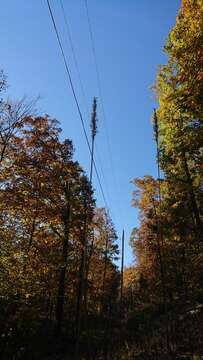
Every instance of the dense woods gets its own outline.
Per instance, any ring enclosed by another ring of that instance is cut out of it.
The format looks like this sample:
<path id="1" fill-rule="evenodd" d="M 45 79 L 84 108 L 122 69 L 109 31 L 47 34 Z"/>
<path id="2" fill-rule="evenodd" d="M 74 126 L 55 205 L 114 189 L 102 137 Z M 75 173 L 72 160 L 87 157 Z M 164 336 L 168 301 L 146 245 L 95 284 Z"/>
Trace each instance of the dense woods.
<path id="1" fill-rule="evenodd" d="M 155 359 L 158 353 L 163 353 L 166 359 L 171 353 L 171 359 L 188 354 L 188 358 L 192 358 L 192 354 L 196 354 L 197 359 L 203 352 L 202 324 L 203 316 L 203 280 L 202 276 L 203 264 L 202 208 L 203 202 L 202 190 L 203 131 L 202 127 L 203 115 L 203 1 L 183 0 L 181 8 L 174 27 L 170 33 L 164 49 L 168 55 L 168 64 L 160 66 L 154 88 L 159 104 L 153 115 L 154 134 L 157 150 L 157 166 L 158 176 L 157 180 L 148 175 L 141 179 L 134 179 L 135 190 L 132 204 L 140 209 L 140 227 L 132 231 L 131 242 L 136 259 L 136 265 L 125 272 L 126 295 L 126 305 L 132 315 L 131 321 L 141 341 L 143 350 L 148 351 Z"/>
<path id="2" fill-rule="evenodd" d="M 1 227 L 0 231 L 1 243 L 1 287 L 0 292 L 1 310 L 1 351 L 3 358 L 12 358 L 14 351 L 16 358 L 26 357 L 34 344 L 35 336 L 37 345 L 41 335 L 55 334 L 56 338 L 63 333 L 64 328 L 80 342 L 81 335 L 88 330 L 85 320 L 89 317 L 102 317 L 116 301 L 118 291 L 119 273 L 114 262 L 118 253 L 116 232 L 107 211 L 102 208 L 96 208 L 91 184 L 78 162 L 73 160 L 73 146 L 71 140 L 60 141 L 59 122 L 46 116 L 34 116 L 32 103 L 27 104 L 24 99 L 16 104 L 1 99 L 1 192 Z M 1 90 L 7 85 L 2 73 L 1 80 Z M 43 355 L 36 353 L 36 358 Z"/>
<path id="3" fill-rule="evenodd" d="M 152 119 L 157 160 L 157 178 L 148 175 L 133 180 L 134 189 L 132 205 L 139 209 L 140 226 L 132 230 L 130 242 L 134 255 L 134 263 L 120 272 L 118 266 L 119 254 L 116 230 L 107 209 L 97 207 L 92 182 L 94 142 L 97 130 L 97 101 L 94 97 L 91 122 L 92 148 L 90 159 L 90 177 L 85 173 L 82 167 L 74 158 L 74 147 L 70 139 L 63 139 L 59 121 L 48 116 L 37 114 L 35 101 L 29 102 L 25 99 L 14 102 L 6 99 L 7 79 L 3 70 L 0 74 L 0 297 L 0 359 L 166 359 L 200 359 L 203 354 L 203 228 L 202 220 L 203 198 L 203 147 L 203 0 L 183 0 L 175 25 L 169 34 L 165 47 L 168 58 L 167 64 L 159 67 L 154 89 L 158 104 L 152 115 Z"/>

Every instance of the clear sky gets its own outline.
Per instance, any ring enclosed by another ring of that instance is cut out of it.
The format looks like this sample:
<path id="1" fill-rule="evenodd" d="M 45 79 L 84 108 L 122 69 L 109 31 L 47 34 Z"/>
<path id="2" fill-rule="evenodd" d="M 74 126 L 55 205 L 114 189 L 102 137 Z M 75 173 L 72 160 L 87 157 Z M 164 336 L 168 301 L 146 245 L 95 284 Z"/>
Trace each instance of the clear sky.
<path id="1" fill-rule="evenodd" d="M 96 155 L 96 161 L 112 218 L 119 235 L 124 227 L 128 243 L 132 228 L 139 223 L 137 211 L 131 207 L 131 202 L 133 187 L 130 181 L 135 177 L 141 177 L 147 174 L 156 175 L 155 148 L 152 138 L 152 130 L 150 119 L 155 104 L 150 86 L 154 83 L 158 64 L 164 63 L 168 60 L 163 52 L 163 48 L 167 35 L 174 23 L 180 4 L 180 0 L 89 0 L 88 4 L 94 38 L 106 119 L 106 127 L 103 118 L 91 45 L 84 0 L 63 0 L 86 97 L 86 103 L 82 94 L 67 35 L 59 0 L 50 0 L 63 43 L 76 91 L 87 129 L 89 131 L 89 120 L 93 95 L 98 97 L 98 124 L 99 132 L 96 139 L 98 151 Z M 72 138 L 75 148 L 75 157 L 88 172 L 90 159 L 76 107 L 72 95 L 48 11 L 46 0 L 1 0 L 0 23 L 1 44 L 0 49 L 0 67 L 7 73 L 9 86 L 8 93 L 11 98 L 18 99 L 25 95 L 31 98 L 41 95 L 38 107 L 40 112 L 48 114 L 60 120 L 64 137 Z M 95 175 L 93 179 L 97 200 L 97 206 L 104 206 Z M 125 263 L 129 264 L 132 260 L 131 249 L 126 244 Z M 110 154 L 107 139 L 107 132 L 110 144 Z"/>

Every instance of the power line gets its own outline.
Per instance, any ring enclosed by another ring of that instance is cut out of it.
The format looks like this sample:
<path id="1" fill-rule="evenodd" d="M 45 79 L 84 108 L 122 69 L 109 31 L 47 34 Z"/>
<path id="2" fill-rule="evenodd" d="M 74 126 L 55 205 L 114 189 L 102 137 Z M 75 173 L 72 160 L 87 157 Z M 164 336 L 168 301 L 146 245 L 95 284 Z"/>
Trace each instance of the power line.
<path id="1" fill-rule="evenodd" d="M 102 111 L 104 124 L 104 128 L 106 133 L 107 142 L 107 146 L 109 154 L 110 164 L 115 185 L 116 185 L 117 191 L 119 194 L 118 188 L 118 184 L 114 169 L 111 149 L 109 136 L 107 124 L 106 115 L 105 111 L 101 84 L 99 70 L 96 51 L 91 21 L 89 13 L 88 4 L 87 0 L 85 0 L 85 4 L 87 17 L 89 31 L 90 35 L 91 45 L 93 56 L 95 66 L 97 82 Z"/>
<path id="2" fill-rule="evenodd" d="M 88 110 L 87 101 L 83 84 L 81 77 L 81 76 L 78 63 L 72 38 L 70 28 L 68 22 L 68 21 L 65 10 L 63 4 L 63 0 L 60 0 L 60 4 L 63 15 L 64 20 L 66 28 L 69 41 L 73 57 L 74 62 L 78 77 L 82 94 L 84 99 L 85 104 L 87 113 L 88 113 Z"/>
<path id="3" fill-rule="evenodd" d="M 49 0 L 47 0 L 47 4 L 52 22 L 59 46 L 65 67 L 68 77 L 73 95 L 76 105 L 79 115 L 81 121 L 82 127 L 85 137 L 90 154 L 91 154 L 91 149 L 84 122 L 82 114 L 76 94 L 72 79 L 66 58 L 60 38 L 59 34 L 54 17 Z M 95 161 L 93 161 L 94 167 L 99 185 L 103 199 L 106 208 L 108 209 L 107 201 L 106 200 L 101 182 L 96 165 Z"/>
<path id="4" fill-rule="evenodd" d="M 82 95 L 83 97 L 87 116 L 89 116 L 89 112 L 87 102 L 87 98 L 84 87 L 80 71 L 78 63 L 74 45 L 72 37 L 69 23 L 66 13 L 63 3 L 63 0 L 60 0 L 60 4 L 63 16 L 67 34 L 71 49 L 76 70 L 78 77 Z M 108 188 L 105 177 L 103 169 L 103 167 L 97 144 L 95 142 L 95 148 L 98 161 L 99 162 L 100 172 L 103 178 L 104 183 L 107 193 L 108 196 L 106 197 L 109 197 L 109 193 Z"/>
<path id="5" fill-rule="evenodd" d="M 86 13 L 87 13 L 88 26 L 90 35 L 91 45 L 93 56 L 95 67 L 97 80 L 99 95 L 101 102 L 101 106 L 103 115 L 104 125 L 105 130 L 107 139 L 107 144 L 111 162 L 112 172 L 114 173 L 112 157 L 110 143 L 107 125 L 106 116 L 104 106 L 102 90 L 101 85 L 99 70 L 97 59 L 96 48 L 95 48 L 93 32 L 90 18 L 87 0 L 85 0 Z M 113 173 L 114 177 L 116 176 Z"/>

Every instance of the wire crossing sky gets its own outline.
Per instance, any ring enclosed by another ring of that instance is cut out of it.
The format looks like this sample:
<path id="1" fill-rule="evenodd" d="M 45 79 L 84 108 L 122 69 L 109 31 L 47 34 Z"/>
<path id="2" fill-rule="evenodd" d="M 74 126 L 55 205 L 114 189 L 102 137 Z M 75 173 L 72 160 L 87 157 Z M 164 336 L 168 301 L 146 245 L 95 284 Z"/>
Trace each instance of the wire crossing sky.
<path id="1" fill-rule="evenodd" d="M 131 182 L 133 178 L 151 174 L 156 177 L 156 152 L 150 119 L 156 104 L 150 89 L 155 80 L 158 65 L 166 62 L 166 56 L 162 50 L 168 33 L 174 24 L 180 4 L 180 0 L 144 0 L 140 1 L 106 0 L 100 1 L 88 0 L 88 12 L 90 17 L 102 91 L 102 103 L 100 99 L 100 94 L 93 56 L 85 0 L 64 0 L 63 4 L 68 21 L 72 42 L 67 41 L 67 29 L 59 0 L 49 0 L 52 7 L 55 19 L 68 63 L 72 79 L 86 129 L 90 136 L 90 115 L 93 97 L 98 97 L 98 133 L 96 139 L 100 161 L 96 155 L 95 161 L 98 166 L 98 172 L 111 214 L 119 235 L 125 230 L 125 238 L 127 243 L 133 227 L 139 224 L 137 210 L 130 207 L 133 188 Z M 75 157 L 88 173 L 90 162 L 89 152 L 79 119 L 71 88 L 67 86 L 67 75 L 61 58 L 48 11 L 46 0 L 25 1 L 2 0 L 0 16 L 1 46 L 1 59 L 0 66 L 8 76 L 8 93 L 11 98 L 18 99 L 26 95 L 30 98 L 40 95 L 41 99 L 38 105 L 40 113 L 47 113 L 60 121 L 63 131 L 63 137 L 72 139 L 75 147 Z M 114 179 L 107 141 L 107 136 L 103 122 L 103 109 L 104 105 L 114 170 L 117 178 L 119 193 Z M 105 206 L 96 176 L 94 172 L 93 183 L 96 190 L 97 206 Z M 131 249 L 127 247 L 125 256 L 127 265 L 132 261 Z M 71 46 L 73 46 L 82 83 L 82 90 Z M 84 93 L 88 103 L 84 99 Z"/>
<path id="2" fill-rule="evenodd" d="M 92 153 L 90 145 L 85 127 L 83 117 L 80 108 L 79 104 L 75 91 L 70 72 L 68 67 L 67 62 L 63 48 L 59 35 L 57 27 L 55 21 L 54 17 L 50 4 L 49 0 L 47 0 L 48 7 L 52 21 L 56 35 L 58 42 L 62 55 L 63 58 L 66 71 L 67 71 L 68 77 L 73 95 L 82 125 L 82 127 L 87 144 L 90 154 L 91 156 L 92 154 Z M 94 159 L 93 158 L 93 162 L 94 168 L 96 173 L 100 188 L 104 203 L 105 207 L 109 208 L 108 207 L 104 193 L 103 189 Z"/>

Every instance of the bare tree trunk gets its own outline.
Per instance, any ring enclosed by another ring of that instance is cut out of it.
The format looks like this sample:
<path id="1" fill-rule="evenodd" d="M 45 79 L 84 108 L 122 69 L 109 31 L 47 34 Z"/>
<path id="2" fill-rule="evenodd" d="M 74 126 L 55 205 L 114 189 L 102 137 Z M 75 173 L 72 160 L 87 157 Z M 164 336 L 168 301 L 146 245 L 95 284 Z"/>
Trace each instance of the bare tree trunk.
<path id="1" fill-rule="evenodd" d="M 123 277 L 124 261 L 124 231 L 123 229 L 122 236 L 122 248 L 121 252 L 122 250 L 121 265 L 121 280 L 120 295 L 120 308 L 122 313 L 123 297 Z"/>
<path id="2" fill-rule="evenodd" d="M 197 239 L 201 241 L 202 225 L 201 218 L 200 220 L 200 215 L 196 199 L 194 191 L 193 182 L 190 172 L 186 155 L 186 153 L 183 134 L 184 136 L 183 127 L 183 121 L 181 117 L 179 122 L 177 122 L 177 126 L 180 132 L 181 147 L 182 149 L 181 154 L 183 163 L 183 167 L 185 172 L 186 177 L 189 191 L 190 199 L 192 208 L 192 212 L 195 220 L 196 230 Z"/>
<path id="3" fill-rule="evenodd" d="M 93 108 L 91 120 L 91 131 L 92 129 L 91 136 L 91 141 L 92 139 L 91 146 L 91 154 L 90 171 L 90 175 L 89 180 L 91 186 L 92 184 L 93 169 L 94 161 L 94 150 L 95 138 L 97 131 L 97 111 L 96 113 L 97 107 L 97 102 L 95 97 L 94 96 L 93 103 Z M 84 303 L 85 317 L 87 314 L 87 310 L 88 312 L 87 306 L 87 302 L 88 290 L 87 286 L 89 267 L 89 263 L 93 252 L 94 236 L 93 234 L 93 239 L 91 247 L 90 252 L 89 262 L 86 265 L 86 275 L 85 273 L 86 280 L 84 290 Z M 87 253 L 87 248 L 86 251 Z"/>
<path id="4" fill-rule="evenodd" d="M 105 258 L 104 265 L 103 280 L 103 285 L 102 287 L 103 293 L 104 295 L 105 287 L 106 274 L 107 266 L 107 256 L 108 240 L 108 236 L 106 236 L 105 247 Z"/>
<path id="5" fill-rule="evenodd" d="M 166 317 L 166 338 L 167 350 L 169 350 L 169 341 L 168 322 L 168 314 L 167 295 L 166 280 L 165 276 L 165 272 L 163 256 L 163 252 L 164 246 L 162 230 L 160 224 L 159 216 L 158 215 L 156 210 L 156 206 L 154 204 L 154 209 L 157 225 L 157 248 L 159 261 L 160 269 L 161 282 L 162 286 L 163 296 L 164 309 L 164 313 Z M 159 133 L 159 127 L 158 120 L 155 108 L 154 111 L 154 129 L 156 145 L 157 159 L 157 164 L 158 186 L 158 193 L 159 205 L 161 202 L 161 189 L 160 168 L 160 154 Z"/>
<path id="6" fill-rule="evenodd" d="M 90 267 L 91 259 L 93 254 L 94 246 L 94 229 L 91 234 L 92 238 L 89 254 L 86 256 L 87 260 L 86 261 L 86 271 L 85 273 L 86 285 L 84 289 L 84 310 L 86 315 L 88 315 L 88 280 Z"/>
<path id="7" fill-rule="evenodd" d="M 184 170 L 186 175 L 187 181 L 188 186 L 190 195 L 192 209 L 194 216 L 198 233 L 198 235 L 201 231 L 202 226 L 200 216 L 199 211 L 196 200 L 193 187 L 193 182 L 190 173 L 187 160 L 186 157 L 185 151 L 182 152 Z"/>
<path id="8" fill-rule="evenodd" d="M 78 358 L 79 354 L 80 333 L 81 331 L 81 323 L 82 307 L 84 291 L 84 279 L 85 275 L 86 257 L 87 244 L 86 243 L 86 237 L 87 217 L 87 206 L 85 201 L 84 227 L 83 230 L 82 238 L 82 242 L 81 257 L 80 262 L 79 277 L 78 292 L 77 296 L 76 313 L 76 344 L 75 351 L 76 359 Z"/>

